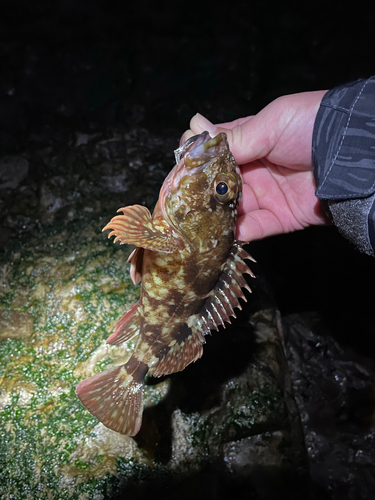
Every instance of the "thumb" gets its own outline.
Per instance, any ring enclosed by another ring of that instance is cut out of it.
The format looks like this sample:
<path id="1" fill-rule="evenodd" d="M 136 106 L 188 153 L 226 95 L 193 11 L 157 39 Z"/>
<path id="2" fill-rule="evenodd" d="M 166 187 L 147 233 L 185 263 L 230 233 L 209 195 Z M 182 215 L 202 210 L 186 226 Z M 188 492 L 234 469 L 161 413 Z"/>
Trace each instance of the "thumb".
<path id="1" fill-rule="evenodd" d="M 244 164 L 266 156 L 270 150 L 268 138 L 269 134 L 264 128 L 264 123 L 258 119 L 257 115 L 238 119 L 234 121 L 216 125 L 212 123 L 206 118 L 198 113 L 191 120 L 189 134 L 193 135 L 201 133 L 206 130 L 213 136 L 224 131 L 227 135 L 230 148 L 238 164 Z"/>

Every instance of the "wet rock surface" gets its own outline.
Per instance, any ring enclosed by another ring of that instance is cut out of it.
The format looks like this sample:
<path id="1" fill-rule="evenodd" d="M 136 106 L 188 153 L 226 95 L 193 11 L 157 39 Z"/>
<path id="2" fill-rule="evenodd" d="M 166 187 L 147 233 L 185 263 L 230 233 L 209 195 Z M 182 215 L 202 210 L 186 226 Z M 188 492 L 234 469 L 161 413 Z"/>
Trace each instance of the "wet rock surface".
<path id="1" fill-rule="evenodd" d="M 210 411 L 188 414 L 179 409 L 172 414 L 173 433 L 171 466 L 172 470 L 194 472 L 200 471 L 204 462 L 215 462 L 218 470 L 222 469 L 223 483 L 231 483 L 235 491 L 241 492 L 245 491 L 257 498 L 267 499 L 277 491 L 289 498 L 300 498 L 309 494 L 309 479 L 306 457 L 298 412 L 292 395 L 290 381 L 281 346 L 279 332 L 280 325 L 278 312 L 271 309 L 256 312 L 251 318 L 251 323 L 254 328 L 253 335 L 256 340 L 250 362 L 241 373 L 222 384 L 220 405 Z M 208 498 L 226 498 L 218 494 Z"/>
<path id="2" fill-rule="evenodd" d="M 55 142 L 52 146 L 29 151 L 28 156 L 33 169 L 16 190 L 10 187 L 4 189 L 2 199 L 0 248 L 4 251 L 17 241 L 23 241 L 42 227 L 56 224 L 64 224 L 96 220 L 108 214 L 112 216 L 122 205 L 138 203 L 150 206 L 156 201 L 158 191 L 162 182 L 173 163 L 173 150 L 177 142 L 173 137 L 165 138 L 150 133 L 143 129 L 134 128 L 130 130 L 107 130 L 97 135 L 85 144 L 79 144 L 71 137 L 66 137 L 66 143 Z M 3 164 L 10 166 L 7 176 L 19 163 L 19 158 L 6 157 Z"/>
<path id="3" fill-rule="evenodd" d="M 358 499 L 373 498 L 375 491 L 375 476 L 374 472 L 375 454 L 375 365 L 373 361 L 357 355 L 339 345 L 329 334 L 318 316 L 312 313 L 303 315 L 291 315 L 284 318 L 284 346 L 293 383 L 295 397 L 301 416 L 309 459 L 311 476 L 316 488 L 322 492 L 332 491 L 329 498 L 337 499 L 348 498 Z"/>
<path id="4" fill-rule="evenodd" d="M 29 164 L 27 160 L 21 157 L 13 156 L 15 157 L 5 157 L 1 160 L 0 165 L 0 191 L 7 189 L 14 189 L 18 187 L 20 183 L 27 177 L 29 168 Z"/>
<path id="5" fill-rule="evenodd" d="M 23 219 L 24 206 L 14 198 L 6 199 L 8 214 L 2 224 L 10 230 L 3 249 L 0 295 L 1 359 L 0 417 L 3 430 L 0 446 L 2 495 L 18 498 L 82 498 L 93 495 L 99 500 L 128 494 L 134 488 L 141 492 L 143 479 L 148 485 L 171 483 L 177 489 L 190 476 L 197 485 L 206 476 L 218 487 L 245 489 L 257 498 L 265 498 L 274 487 L 296 499 L 307 487 L 300 479 L 307 476 L 306 456 L 298 416 L 291 393 L 279 337 L 278 312 L 261 286 L 261 279 L 255 281 L 259 290 L 232 327 L 213 336 L 206 344 L 204 358 L 180 374 L 162 379 L 149 379 L 145 395 L 146 407 L 142 429 L 135 439 L 117 435 L 100 424 L 81 406 L 74 391 L 78 382 L 112 363 L 121 364 L 128 358 L 135 344 L 131 341 L 120 348 L 107 346 L 105 340 L 124 311 L 137 300 L 139 291 L 131 282 L 126 261 L 131 249 L 113 244 L 100 230 L 121 205 L 141 202 L 152 207 L 173 156 L 172 143 L 141 129 L 135 129 L 127 133 L 115 132 L 111 138 L 95 137 L 85 144 L 73 142 L 63 149 L 51 147 L 43 158 L 49 173 L 47 179 L 25 179 L 22 187 L 36 194 L 38 201 L 28 212 L 28 220 Z M 292 474 L 298 476 L 297 486 L 284 479 Z M 38 163 L 40 156 L 29 155 L 31 164 Z M 66 161 L 70 161 L 68 174 L 64 173 Z M 140 188 L 139 183 L 146 173 L 147 179 Z"/>

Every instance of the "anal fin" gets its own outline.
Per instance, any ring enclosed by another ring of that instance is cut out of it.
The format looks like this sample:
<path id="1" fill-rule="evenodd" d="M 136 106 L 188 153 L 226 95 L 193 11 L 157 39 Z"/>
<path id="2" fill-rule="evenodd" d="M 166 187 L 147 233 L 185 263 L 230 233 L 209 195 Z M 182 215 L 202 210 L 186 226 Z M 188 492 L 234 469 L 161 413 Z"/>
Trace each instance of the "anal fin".
<path id="1" fill-rule="evenodd" d="M 140 304 L 138 300 L 136 303 L 132 305 L 129 309 L 116 325 L 113 333 L 109 336 L 107 340 L 107 344 L 116 345 L 127 341 L 139 333 L 140 329 L 140 323 L 141 319 L 138 308 Z"/>
<path id="2" fill-rule="evenodd" d="M 150 374 L 156 377 L 182 371 L 186 366 L 200 358 L 203 353 L 203 345 L 205 341 L 201 331 L 184 324 L 180 328 L 176 338 L 169 345 L 170 349 L 157 363 L 154 367 L 150 368 Z"/>

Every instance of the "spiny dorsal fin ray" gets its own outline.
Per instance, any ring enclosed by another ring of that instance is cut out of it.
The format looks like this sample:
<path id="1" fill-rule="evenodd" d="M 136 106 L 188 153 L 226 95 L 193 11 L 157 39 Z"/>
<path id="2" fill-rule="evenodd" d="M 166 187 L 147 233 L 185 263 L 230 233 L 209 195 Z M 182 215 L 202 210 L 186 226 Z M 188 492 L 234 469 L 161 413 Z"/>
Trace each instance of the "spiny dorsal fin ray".
<path id="1" fill-rule="evenodd" d="M 247 302 L 246 296 L 241 289 L 245 289 L 252 292 L 243 275 L 248 274 L 253 277 L 255 277 L 243 259 L 247 259 L 254 260 L 241 246 L 246 243 L 238 242 L 234 243 L 217 284 L 208 297 L 201 311 L 197 316 L 201 316 L 211 329 L 218 330 L 220 325 L 225 327 L 225 322 L 230 323 L 230 316 L 236 317 L 234 310 L 237 307 L 242 309 L 238 299 L 240 298 Z"/>
<path id="2" fill-rule="evenodd" d="M 235 245 L 237 249 L 237 255 L 243 259 L 244 260 L 250 260 L 255 263 L 256 263 L 256 261 L 248 252 L 244 250 L 243 245 L 246 245 L 247 243 L 248 242 L 239 241 L 235 241 L 234 243 L 234 247 Z M 251 275 L 253 276 L 253 274 L 249 268 L 249 270 Z"/>
<path id="3" fill-rule="evenodd" d="M 183 248 L 184 244 L 181 237 L 165 220 L 160 218 L 156 222 L 152 217 L 150 212 L 146 207 L 139 205 L 125 207 L 118 209 L 124 214 L 115 216 L 102 230 L 113 229 L 107 237 L 115 236 L 114 242 L 120 241 L 121 244 L 131 244 L 151 250 L 160 252 L 171 253 L 179 249 Z"/>
<path id="4" fill-rule="evenodd" d="M 131 436 L 136 435 L 141 426 L 143 407 L 143 380 L 148 368 L 142 363 L 138 363 L 138 366 L 133 371 L 134 360 L 131 359 L 124 365 L 106 370 L 83 381 L 76 387 L 76 394 L 86 408 L 107 427 L 117 432 Z"/>
<path id="5" fill-rule="evenodd" d="M 106 342 L 107 344 L 116 345 L 125 342 L 129 340 L 139 333 L 140 329 L 141 317 L 139 313 L 139 306 L 140 304 L 138 300 L 135 304 L 133 304 L 130 308 L 115 326 L 114 331 L 108 338 Z"/>

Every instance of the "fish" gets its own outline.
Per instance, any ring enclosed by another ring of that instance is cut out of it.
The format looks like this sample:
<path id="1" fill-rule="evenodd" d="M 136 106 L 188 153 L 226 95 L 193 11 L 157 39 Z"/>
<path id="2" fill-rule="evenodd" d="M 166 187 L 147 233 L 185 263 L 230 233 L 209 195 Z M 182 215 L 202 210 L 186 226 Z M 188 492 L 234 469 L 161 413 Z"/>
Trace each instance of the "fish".
<path id="1" fill-rule="evenodd" d="M 243 274 L 255 277 L 245 261 L 254 260 L 243 248 L 245 242 L 234 240 L 238 204 L 242 191 L 241 173 L 229 148 L 226 134 L 222 132 L 212 138 L 207 131 L 187 139 L 175 152 L 176 164 L 165 179 L 152 215 L 146 206 L 134 205 L 121 208 L 102 231 L 110 230 L 109 237 L 115 236 L 113 241 L 137 246 L 129 257 L 131 278 L 135 284 L 142 282 L 140 298 L 122 317 L 107 340 L 107 344 L 118 345 L 138 335 L 135 350 L 125 364 L 109 368 L 80 382 L 76 389 L 76 394 L 86 409 L 108 428 L 125 435 L 134 436 L 140 431 L 142 421 L 144 380 L 147 372 L 155 378 L 181 371 L 202 356 L 205 336 L 231 322 L 236 316 L 234 308 L 242 309 L 239 299 L 247 301 L 244 290 L 252 291 Z"/>

